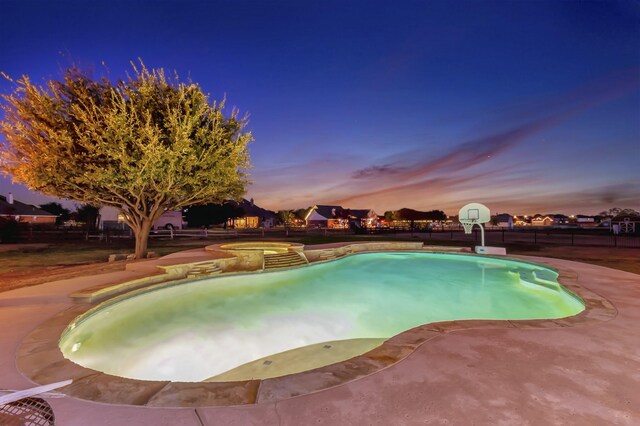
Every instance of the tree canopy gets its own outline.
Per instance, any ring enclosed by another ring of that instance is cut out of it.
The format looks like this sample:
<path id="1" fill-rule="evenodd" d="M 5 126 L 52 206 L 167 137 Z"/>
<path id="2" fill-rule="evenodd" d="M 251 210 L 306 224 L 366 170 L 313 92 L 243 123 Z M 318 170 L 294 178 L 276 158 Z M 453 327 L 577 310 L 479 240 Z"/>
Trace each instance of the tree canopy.
<path id="1" fill-rule="evenodd" d="M 96 230 L 98 225 L 98 219 L 100 215 L 100 211 L 99 207 L 89 204 L 82 204 L 76 206 L 76 211 L 72 214 L 78 222 L 84 222 L 86 230 L 91 232 Z"/>
<path id="2" fill-rule="evenodd" d="M 439 210 L 433 210 L 424 212 L 411 209 L 407 208 L 403 208 L 396 211 L 388 212 L 384 212 L 385 220 L 391 221 L 395 220 L 414 221 L 424 220 L 425 221 L 443 221 L 447 219 L 446 215 L 443 211 Z"/>
<path id="3" fill-rule="evenodd" d="M 162 69 L 147 69 L 142 63 L 129 78 L 113 83 L 106 78 L 94 79 L 76 68 L 67 69 L 61 81 L 52 80 L 41 86 L 35 85 L 26 75 L 17 80 L 13 93 L 2 95 L 4 115 L 0 130 L 5 139 L 1 156 L 0 169 L 31 189 L 50 195 L 102 206 L 112 206 L 119 209 L 136 236 L 136 257 L 145 256 L 148 235 L 153 223 L 167 210 L 195 204 L 216 203 L 241 197 L 248 182 L 246 170 L 249 166 L 247 145 L 252 139 L 251 133 L 244 131 L 248 118 L 241 117 L 235 109 L 227 116 L 223 113 L 224 101 L 211 101 L 197 84 L 180 82 L 177 76 L 168 78 Z"/>
<path id="4" fill-rule="evenodd" d="M 288 227 L 289 226 L 293 223 L 296 217 L 294 211 L 290 210 L 281 210 L 277 212 L 277 214 L 278 220 L 284 225 Z"/>
<path id="5" fill-rule="evenodd" d="M 63 207 L 60 203 L 54 202 L 50 202 L 48 203 L 42 204 L 38 207 L 43 210 L 58 216 L 56 219 L 56 224 L 61 224 L 68 220 L 69 220 L 71 211 Z"/>
<path id="6" fill-rule="evenodd" d="M 620 215 L 640 215 L 640 212 L 634 209 L 630 208 L 624 208 L 614 207 L 600 213 L 601 216 L 615 216 L 613 217 Z"/>

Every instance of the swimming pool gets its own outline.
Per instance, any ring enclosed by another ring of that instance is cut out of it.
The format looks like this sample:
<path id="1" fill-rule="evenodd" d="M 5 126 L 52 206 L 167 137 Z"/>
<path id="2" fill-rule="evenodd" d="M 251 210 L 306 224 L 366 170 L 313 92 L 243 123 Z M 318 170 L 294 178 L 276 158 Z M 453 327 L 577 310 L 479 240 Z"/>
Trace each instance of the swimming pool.
<path id="1" fill-rule="evenodd" d="M 106 303 L 73 322 L 62 335 L 60 347 L 65 357 L 83 366 L 114 375 L 145 380 L 198 381 L 219 377 L 253 363 L 266 368 L 279 358 L 298 361 L 298 369 L 305 369 L 305 359 L 340 349 L 328 362 L 336 362 L 342 353 L 345 359 L 354 356 L 353 347 L 364 352 L 388 338 L 421 324 L 456 319 L 526 319 L 559 318 L 575 315 L 584 309 L 584 303 L 557 284 L 557 274 L 549 269 L 524 262 L 465 255 L 399 252 L 358 254 L 334 261 L 286 271 L 216 277 L 159 289 L 112 303 Z M 256 367 L 244 370 L 248 378 L 255 377 Z"/>

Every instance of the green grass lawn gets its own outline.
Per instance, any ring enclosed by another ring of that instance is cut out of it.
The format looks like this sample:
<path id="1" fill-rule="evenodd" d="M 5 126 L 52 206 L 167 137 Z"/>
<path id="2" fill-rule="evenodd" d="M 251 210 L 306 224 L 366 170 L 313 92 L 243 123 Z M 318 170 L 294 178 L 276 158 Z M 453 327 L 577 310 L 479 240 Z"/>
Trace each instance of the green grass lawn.
<path id="1" fill-rule="evenodd" d="M 52 244 L 46 247 L 27 247 L 22 249 L 0 252 L 0 274 L 10 272 L 27 270 L 37 268 L 56 266 L 66 266 L 81 265 L 93 263 L 107 262 L 109 255 L 114 254 L 128 254 L 133 252 L 133 246 L 127 242 L 107 245 L 99 243 L 67 243 L 56 245 Z M 211 242 L 187 241 L 154 241 L 149 249 L 161 256 L 178 251 L 201 247 Z"/>

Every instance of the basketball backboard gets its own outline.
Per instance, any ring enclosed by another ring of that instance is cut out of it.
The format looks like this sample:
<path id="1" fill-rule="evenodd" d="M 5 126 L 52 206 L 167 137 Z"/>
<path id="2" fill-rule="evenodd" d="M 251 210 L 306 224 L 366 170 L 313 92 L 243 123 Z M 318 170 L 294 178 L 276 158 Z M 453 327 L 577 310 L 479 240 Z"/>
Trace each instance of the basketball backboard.
<path id="1" fill-rule="evenodd" d="M 482 204 L 478 203 L 469 203 L 461 208 L 459 211 L 459 221 L 462 222 L 468 221 L 466 222 L 485 223 L 490 222 L 491 218 L 490 210 Z"/>

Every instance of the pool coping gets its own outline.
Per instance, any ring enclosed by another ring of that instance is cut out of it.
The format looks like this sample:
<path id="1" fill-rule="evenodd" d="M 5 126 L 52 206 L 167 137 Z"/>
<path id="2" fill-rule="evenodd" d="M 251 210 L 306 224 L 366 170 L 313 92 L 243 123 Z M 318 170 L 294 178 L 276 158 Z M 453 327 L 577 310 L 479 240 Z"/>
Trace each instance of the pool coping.
<path id="1" fill-rule="evenodd" d="M 64 310 L 41 324 L 22 340 L 16 354 L 16 364 L 19 370 L 32 381 L 42 384 L 73 378 L 75 382 L 60 391 L 68 396 L 102 403 L 157 407 L 239 406 L 279 401 L 340 386 L 383 370 L 403 360 L 419 347 L 433 339 L 458 331 L 473 329 L 502 329 L 519 328 L 549 329 L 563 327 L 574 327 L 608 321 L 616 317 L 617 311 L 613 304 L 598 294 L 580 285 L 579 275 L 573 270 L 562 268 L 554 268 L 547 265 L 513 257 L 505 257 L 512 260 L 531 263 L 555 270 L 559 273 L 558 282 L 582 299 L 586 308 L 575 316 L 559 319 L 525 320 L 457 320 L 424 324 L 394 336 L 373 350 L 345 361 L 290 375 L 267 379 L 230 382 L 180 382 L 135 380 L 110 375 L 83 367 L 64 358 L 58 346 L 60 335 L 74 319 L 95 307 L 91 304 L 83 303 Z M 338 247 L 354 246 L 360 243 L 344 243 Z M 426 252 L 443 252 L 427 249 Z M 345 253 L 344 257 L 356 253 Z M 392 249 L 380 251 L 398 251 Z"/>

